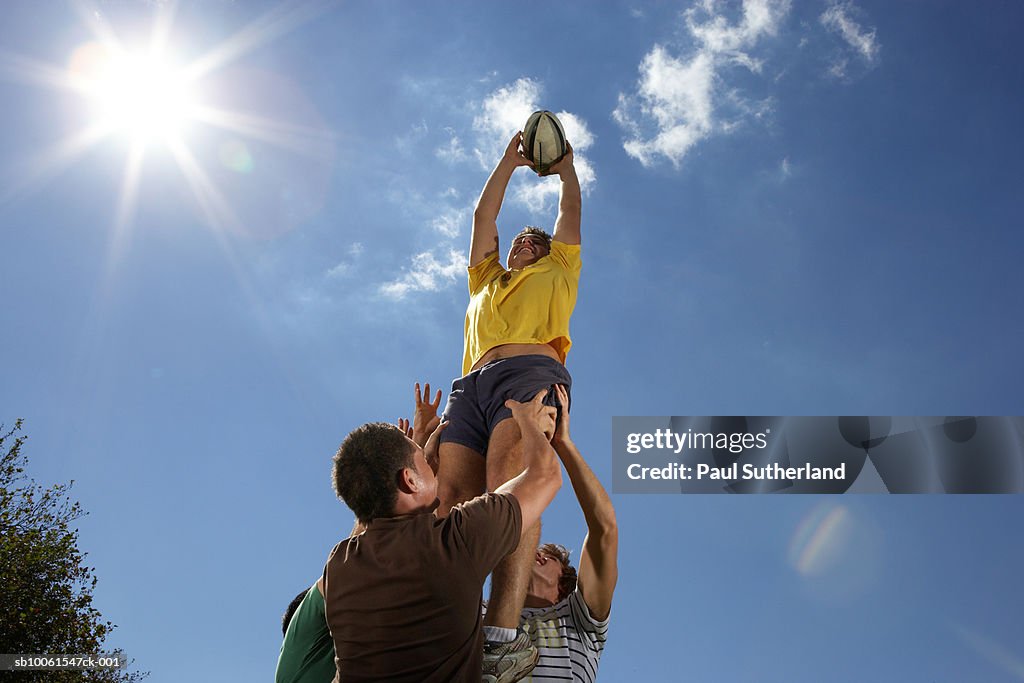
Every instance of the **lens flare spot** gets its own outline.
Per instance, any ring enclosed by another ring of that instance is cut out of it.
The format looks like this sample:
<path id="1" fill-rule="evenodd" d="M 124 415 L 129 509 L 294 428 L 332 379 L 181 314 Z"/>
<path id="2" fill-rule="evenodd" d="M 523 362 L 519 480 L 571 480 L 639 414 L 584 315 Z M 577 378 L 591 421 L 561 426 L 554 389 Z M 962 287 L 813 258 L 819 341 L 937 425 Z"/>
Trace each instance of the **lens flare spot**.
<path id="1" fill-rule="evenodd" d="M 881 533 L 865 518 L 856 516 L 849 507 L 832 503 L 822 503 L 808 513 L 796 528 L 788 548 L 788 562 L 802 579 L 805 587 L 814 598 L 830 604 L 841 604 L 863 594 L 874 582 L 878 576 L 881 559 Z"/>
<path id="2" fill-rule="evenodd" d="M 1024 659 L 1004 645 L 985 635 L 954 622 L 949 622 L 950 627 L 962 642 L 972 649 L 983 659 L 989 663 L 1004 670 L 1020 680 L 1024 680 Z"/>
<path id="3" fill-rule="evenodd" d="M 76 85 L 85 88 L 99 80 L 102 74 L 108 69 L 113 57 L 112 50 L 100 42 L 90 41 L 79 46 L 72 53 L 68 63 L 68 71 Z"/>
<path id="4" fill-rule="evenodd" d="M 219 156 L 221 161 L 224 166 L 239 173 L 243 173 L 248 174 L 254 169 L 254 163 L 253 158 L 248 148 L 243 142 L 236 140 L 233 140 L 222 143 L 219 149 Z"/>
<path id="5" fill-rule="evenodd" d="M 841 505 L 831 509 L 819 507 L 800 524 L 791 542 L 789 555 L 791 563 L 800 574 L 807 576 L 820 575 L 836 562 L 841 554 L 850 532 L 850 520 L 848 510 Z"/>

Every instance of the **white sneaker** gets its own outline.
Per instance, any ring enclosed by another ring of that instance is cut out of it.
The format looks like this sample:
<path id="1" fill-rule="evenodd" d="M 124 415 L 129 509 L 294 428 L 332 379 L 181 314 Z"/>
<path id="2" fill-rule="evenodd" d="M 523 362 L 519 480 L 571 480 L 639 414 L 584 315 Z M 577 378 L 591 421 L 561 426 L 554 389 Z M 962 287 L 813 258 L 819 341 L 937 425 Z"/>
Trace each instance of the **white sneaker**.
<path id="1" fill-rule="evenodd" d="M 528 635 L 520 629 L 513 640 L 505 643 L 486 641 L 484 647 L 483 672 L 482 683 L 514 683 L 530 673 L 536 665 L 539 655 L 538 650 L 532 646 Z"/>

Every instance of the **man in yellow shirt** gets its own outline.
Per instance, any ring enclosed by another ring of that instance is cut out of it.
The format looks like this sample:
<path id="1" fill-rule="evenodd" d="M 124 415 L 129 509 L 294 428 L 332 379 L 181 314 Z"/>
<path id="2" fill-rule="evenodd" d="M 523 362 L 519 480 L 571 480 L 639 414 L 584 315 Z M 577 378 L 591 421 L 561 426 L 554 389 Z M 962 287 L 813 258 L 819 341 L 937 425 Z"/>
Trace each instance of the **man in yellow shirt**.
<path id="1" fill-rule="evenodd" d="M 575 305 L 580 269 L 581 192 L 570 145 L 565 156 L 548 171 L 561 179 L 559 207 L 553 238 L 539 228 L 527 227 L 513 239 L 507 258 L 508 269 L 499 262 L 498 216 L 508 183 L 517 167 L 533 165 L 521 154 L 521 133 L 514 135 L 482 191 L 474 214 L 469 261 L 470 302 L 466 313 L 463 377 L 453 382 L 444 416 L 451 423 L 442 435 L 438 476 L 442 514 L 454 505 L 494 489 L 522 470 L 519 429 L 504 405 L 505 399 L 528 400 L 541 389 L 563 384 L 567 396 L 572 380 L 563 363 L 570 347 L 569 320 Z M 500 683 L 519 679 L 501 673 L 518 656 L 523 639 L 516 634 L 540 534 L 539 522 L 523 536 L 517 550 L 494 569 L 488 613 L 485 622 L 485 680 Z M 550 400 L 557 395 L 553 389 L 547 393 Z"/>

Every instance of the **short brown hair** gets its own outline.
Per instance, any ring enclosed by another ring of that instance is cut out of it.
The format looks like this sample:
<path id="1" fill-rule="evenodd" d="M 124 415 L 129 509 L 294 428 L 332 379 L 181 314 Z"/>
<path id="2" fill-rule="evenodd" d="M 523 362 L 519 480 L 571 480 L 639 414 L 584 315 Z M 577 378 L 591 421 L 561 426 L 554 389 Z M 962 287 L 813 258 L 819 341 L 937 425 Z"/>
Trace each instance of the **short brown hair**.
<path id="1" fill-rule="evenodd" d="M 513 239 L 513 243 L 519 237 L 523 235 L 536 235 L 541 237 L 545 240 L 547 248 L 550 250 L 552 240 L 552 236 L 544 230 L 538 227 L 532 226 L 525 226 Z"/>
<path id="2" fill-rule="evenodd" d="M 403 432 L 392 424 L 379 422 L 365 424 L 350 432 L 333 458 L 333 484 L 338 497 L 353 511 L 360 522 L 367 523 L 375 518 L 392 516 L 398 496 L 398 474 L 405 468 L 414 468 L 413 448 Z"/>
<path id="3" fill-rule="evenodd" d="M 577 583 L 577 570 L 569 563 L 570 550 L 559 544 L 547 543 L 539 546 L 538 550 L 558 560 L 562 566 L 562 571 L 559 577 L 558 586 L 558 602 L 564 599 L 575 590 Z"/>

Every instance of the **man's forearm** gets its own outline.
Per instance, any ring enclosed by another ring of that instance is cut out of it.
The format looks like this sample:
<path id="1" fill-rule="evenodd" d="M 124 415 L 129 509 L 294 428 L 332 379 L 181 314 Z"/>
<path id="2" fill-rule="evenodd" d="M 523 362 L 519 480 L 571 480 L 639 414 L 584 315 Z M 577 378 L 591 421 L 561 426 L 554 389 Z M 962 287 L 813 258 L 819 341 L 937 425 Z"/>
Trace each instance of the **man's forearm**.
<path id="1" fill-rule="evenodd" d="M 553 479 L 557 481 L 554 487 L 556 491 L 561 485 L 561 470 L 556 454 L 544 434 L 540 432 L 534 433 L 522 433 L 520 445 L 523 459 L 524 469 L 533 476 L 537 476 L 549 480 Z"/>
<path id="2" fill-rule="evenodd" d="M 517 166 L 506 158 L 502 158 L 490 175 L 479 197 L 475 211 L 477 216 L 495 221 L 499 213 L 507 186 Z"/>
<path id="3" fill-rule="evenodd" d="M 565 212 L 573 211 L 578 214 L 581 209 L 581 189 L 578 177 L 574 168 L 560 176 L 561 181 L 560 194 L 560 211 Z"/>
<path id="4" fill-rule="evenodd" d="M 617 532 L 617 524 L 613 505 L 607 492 L 572 441 L 559 441 L 554 444 L 556 452 L 564 465 L 572 486 L 585 518 L 589 533 L 594 537 Z"/>
<path id="5" fill-rule="evenodd" d="M 522 518 L 522 527 L 524 532 L 536 522 L 555 496 L 562 483 L 561 470 L 554 452 L 542 434 L 538 432 L 535 439 L 533 434 L 523 434 L 521 445 L 524 469 L 519 475 L 498 488 L 498 492 L 509 492 L 516 496 L 520 503 Z"/>
<path id="6" fill-rule="evenodd" d="M 580 244 L 580 235 L 582 200 L 579 181 L 575 169 L 571 167 L 560 175 L 561 185 L 560 189 L 559 212 L 555 226 L 555 237 L 561 242 L 569 244 Z"/>

